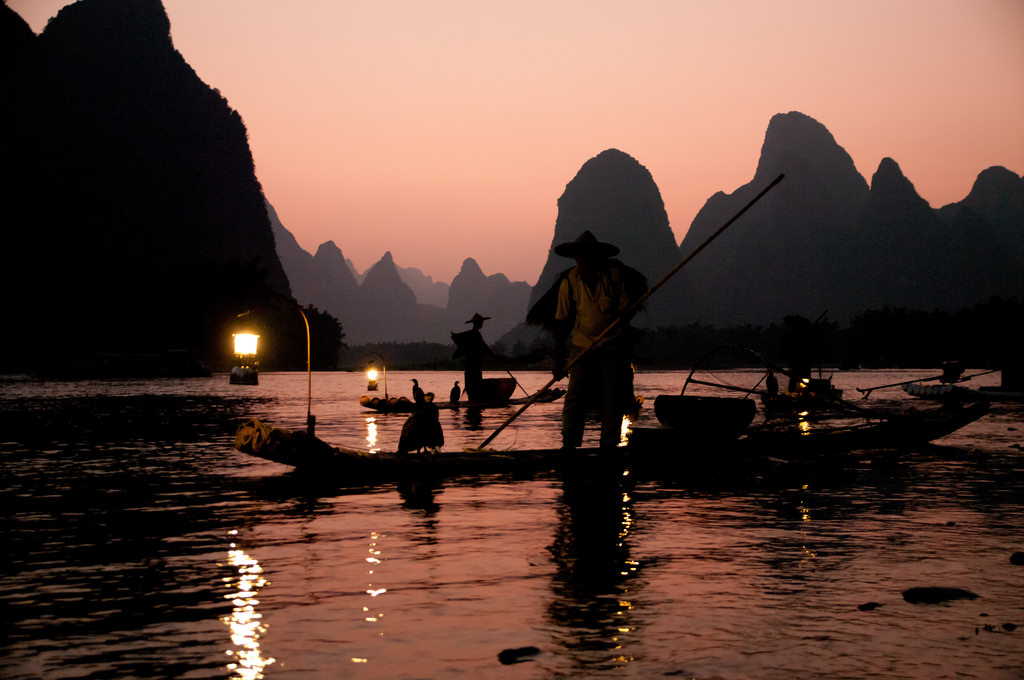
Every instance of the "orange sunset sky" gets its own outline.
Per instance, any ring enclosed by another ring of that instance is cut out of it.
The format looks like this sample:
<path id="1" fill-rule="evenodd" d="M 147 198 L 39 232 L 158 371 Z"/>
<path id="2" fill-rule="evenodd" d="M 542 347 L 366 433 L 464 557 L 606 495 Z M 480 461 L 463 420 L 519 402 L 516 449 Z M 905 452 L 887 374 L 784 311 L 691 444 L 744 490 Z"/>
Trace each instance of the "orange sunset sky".
<path id="1" fill-rule="evenodd" d="M 465 257 L 474 257 L 485 272 L 535 283 L 547 256 L 562 191 L 584 162 L 607 148 L 618 148 L 648 167 L 661 191 L 677 242 L 707 198 L 718 191 L 731 192 L 752 179 L 766 127 L 773 114 L 798 109 L 826 125 L 868 181 L 884 156 L 895 158 L 920 195 L 936 207 L 964 198 L 980 170 L 997 164 L 1024 173 L 1024 0 L 626 0 L 500 0 L 376 1 L 312 0 L 164 0 L 175 46 L 205 82 L 220 91 L 245 120 L 259 180 L 283 222 L 308 252 L 330 239 L 363 271 L 390 250 L 399 266 L 420 268 L 434 279 L 451 282 Z M 66 2 L 59 0 L 7 0 L 38 33 Z"/>

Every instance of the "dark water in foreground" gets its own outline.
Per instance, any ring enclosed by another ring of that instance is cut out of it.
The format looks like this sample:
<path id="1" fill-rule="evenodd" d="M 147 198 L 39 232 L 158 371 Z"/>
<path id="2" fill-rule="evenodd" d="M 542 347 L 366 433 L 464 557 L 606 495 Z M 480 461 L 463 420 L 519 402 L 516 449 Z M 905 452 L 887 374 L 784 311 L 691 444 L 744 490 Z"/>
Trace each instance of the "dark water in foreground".
<path id="1" fill-rule="evenodd" d="M 0 532 L 6 556 L 0 563 L 0 678 L 659 678 L 1024 678 L 1024 567 L 1011 565 L 1010 554 L 1024 550 L 1024 405 L 1001 405 L 981 420 L 931 446 L 896 456 L 863 451 L 823 470 L 783 465 L 772 475 L 653 480 L 616 475 L 458 478 L 440 484 L 351 486 L 337 479 L 311 480 L 232 450 L 236 423 L 255 415 L 290 428 L 304 424 L 307 394 L 305 374 L 267 374 L 256 387 L 229 386 L 226 377 L 178 381 L 42 383 L 0 382 Z M 362 448 L 394 449 L 403 417 L 375 415 L 357 406 L 366 384 L 361 374 L 314 374 L 313 405 L 321 438 Z M 553 445 L 557 438 L 559 405 L 536 405 L 494 443 L 501 448 Z M 512 411 L 441 414 L 450 450 L 478 444 Z M 900 594 L 913 585 L 966 587 L 981 597 L 936 605 L 908 604 Z M 846 392 L 926 374 L 911 372 L 853 372 L 834 376 Z M 458 373 L 390 374 L 391 393 L 408 393 L 410 376 L 444 396 Z M 636 391 L 647 396 L 678 392 L 685 373 L 638 374 Z M 502 665 L 498 652 L 529 645 L 539 651 L 521 663 Z M 907 398 L 891 389 L 860 403 L 893 405 Z M 517 375 L 530 390 L 547 381 L 544 374 Z"/>

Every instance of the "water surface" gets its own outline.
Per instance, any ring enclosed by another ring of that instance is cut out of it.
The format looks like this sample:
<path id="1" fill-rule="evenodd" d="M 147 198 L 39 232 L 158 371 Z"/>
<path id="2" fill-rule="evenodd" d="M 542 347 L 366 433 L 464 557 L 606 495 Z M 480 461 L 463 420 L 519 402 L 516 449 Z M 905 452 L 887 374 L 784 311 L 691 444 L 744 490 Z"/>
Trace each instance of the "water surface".
<path id="1" fill-rule="evenodd" d="M 688 677 L 701 678 L 1018 678 L 1024 675 L 1024 568 L 1010 564 L 1010 554 L 1024 549 L 1024 407 L 1007 404 L 935 445 L 901 453 L 860 452 L 825 468 L 783 465 L 770 475 L 719 475 L 675 479 L 636 479 L 622 470 L 525 478 L 490 476 L 367 485 L 343 479 L 311 479 L 233 450 L 233 427 L 252 416 L 289 428 L 305 425 L 308 394 L 305 374 L 261 374 L 259 386 L 231 386 L 224 374 L 208 379 L 145 381 L 3 382 L 0 427 L 2 536 L 8 556 L 0 569 L 0 606 L 3 610 L 0 676 L 7 678 L 427 678 Z M 324 373 L 313 375 L 311 407 L 322 439 L 361 448 L 394 449 L 404 416 L 375 414 L 357 405 L 366 383 L 360 374 Z M 535 405 L 494 441 L 496 448 L 543 447 L 558 442 L 559 403 Z M 477 445 L 511 414 L 513 409 L 441 412 L 448 450 Z M 980 598 L 917 606 L 903 601 L 902 590 L 921 584 L 967 588 Z M 459 373 L 388 373 L 388 392 L 409 395 L 412 377 L 444 396 Z M 861 371 L 835 374 L 835 383 L 856 399 L 854 390 L 929 373 Z M 636 390 L 649 398 L 646 419 L 655 394 L 679 392 L 685 373 L 639 373 Z M 860 403 L 892 407 L 908 401 L 900 390 L 885 390 Z M 498 653 L 523 646 L 538 650 L 513 666 L 500 663 Z M 541 386 L 547 374 L 516 374 L 528 391 Z"/>

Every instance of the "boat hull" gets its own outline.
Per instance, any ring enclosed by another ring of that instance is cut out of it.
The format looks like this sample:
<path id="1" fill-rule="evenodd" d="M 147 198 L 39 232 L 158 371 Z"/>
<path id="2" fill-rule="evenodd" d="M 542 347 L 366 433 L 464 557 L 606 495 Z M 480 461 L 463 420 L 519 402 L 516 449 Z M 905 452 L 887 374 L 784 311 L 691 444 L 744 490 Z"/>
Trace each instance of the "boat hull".
<path id="1" fill-rule="evenodd" d="M 251 367 L 236 366 L 231 369 L 229 380 L 229 384 L 252 385 L 258 385 L 258 370 Z"/>

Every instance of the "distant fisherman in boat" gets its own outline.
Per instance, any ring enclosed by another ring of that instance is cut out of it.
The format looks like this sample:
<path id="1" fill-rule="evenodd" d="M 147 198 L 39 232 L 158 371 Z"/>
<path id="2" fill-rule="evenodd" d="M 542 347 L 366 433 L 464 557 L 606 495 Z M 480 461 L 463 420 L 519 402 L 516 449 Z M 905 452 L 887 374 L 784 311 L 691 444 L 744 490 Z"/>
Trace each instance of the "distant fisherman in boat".
<path id="1" fill-rule="evenodd" d="M 464 380 L 464 390 L 468 400 L 481 400 L 487 397 L 481 393 L 483 358 L 494 355 L 482 337 L 481 331 L 484 321 L 491 318 L 474 312 L 473 318 L 465 322 L 473 325 L 470 330 L 457 333 L 452 332 L 451 337 L 456 346 L 454 358 L 465 357 Z"/>
<path id="2" fill-rule="evenodd" d="M 824 330 L 822 324 L 827 313 L 826 311 L 814 322 L 800 315 L 791 315 L 784 318 L 784 329 L 781 344 L 782 358 L 789 363 L 789 381 L 786 390 L 791 393 L 797 393 L 804 389 L 811 381 L 813 360 L 821 358 L 822 349 L 824 344 Z"/>
<path id="3" fill-rule="evenodd" d="M 576 240 L 555 246 L 554 253 L 576 260 L 576 265 L 562 274 L 551 290 L 529 311 L 527 322 L 544 324 L 553 332 L 555 345 L 553 374 L 557 378 L 565 376 L 568 363 L 569 383 L 562 414 L 562 445 L 565 450 L 581 446 L 587 413 L 596 409 L 601 417 L 601 448 L 615 448 L 620 440 L 623 415 L 636 407 L 633 391 L 633 374 L 630 357 L 634 336 L 627 319 L 621 319 L 599 344 L 588 350 L 599 335 L 630 308 L 648 290 L 644 276 L 613 257 L 620 251 L 617 246 L 599 241 L 590 231 L 584 231 Z"/>

